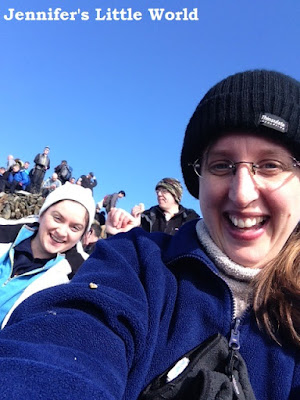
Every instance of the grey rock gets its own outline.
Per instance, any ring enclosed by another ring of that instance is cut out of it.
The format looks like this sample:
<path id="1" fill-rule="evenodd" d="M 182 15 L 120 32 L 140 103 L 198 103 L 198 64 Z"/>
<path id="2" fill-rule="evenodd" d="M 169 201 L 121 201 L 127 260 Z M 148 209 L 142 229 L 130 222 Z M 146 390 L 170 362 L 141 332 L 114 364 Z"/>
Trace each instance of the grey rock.
<path id="1" fill-rule="evenodd" d="M 43 204 L 45 199 L 38 194 L 32 194 L 27 192 L 19 191 L 13 194 L 1 193 L 0 200 L 0 218 L 11 219 L 18 219 L 32 215 L 38 215 L 39 211 Z"/>

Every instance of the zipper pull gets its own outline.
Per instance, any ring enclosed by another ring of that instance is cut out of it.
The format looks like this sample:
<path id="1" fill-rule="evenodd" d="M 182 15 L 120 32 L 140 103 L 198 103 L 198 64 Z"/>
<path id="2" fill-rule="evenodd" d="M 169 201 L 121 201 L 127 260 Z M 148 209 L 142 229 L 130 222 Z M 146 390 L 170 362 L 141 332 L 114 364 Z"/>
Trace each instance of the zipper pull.
<path id="1" fill-rule="evenodd" d="M 241 322 L 239 318 L 236 318 L 234 322 L 234 325 L 231 331 L 229 342 L 229 347 L 232 349 L 239 350 L 240 346 L 240 334 L 239 330 L 240 322 Z"/>
<path id="2" fill-rule="evenodd" d="M 240 393 L 239 385 L 234 375 L 234 373 L 235 365 L 238 360 L 238 358 L 237 353 L 240 347 L 240 334 L 239 329 L 241 320 L 237 317 L 234 321 L 233 327 L 231 331 L 229 342 L 229 354 L 227 367 L 226 372 L 229 377 L 229 378 L 232 383 L 233 391 L 235 395 L 234 399 L 240 399 L 241 391 Z"/>
<path id="3" fill-rule="evenodd" d="M 2 285 L 2 287 L 6 286 L 13 278 L 14 277 L 9 277 Z"/>

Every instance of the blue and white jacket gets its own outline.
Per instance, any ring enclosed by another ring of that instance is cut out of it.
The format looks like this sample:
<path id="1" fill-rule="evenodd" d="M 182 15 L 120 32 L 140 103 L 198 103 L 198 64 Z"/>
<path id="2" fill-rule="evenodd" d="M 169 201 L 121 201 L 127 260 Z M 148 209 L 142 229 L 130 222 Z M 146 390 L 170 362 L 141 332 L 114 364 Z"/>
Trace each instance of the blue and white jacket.
<path id="1" fill-rule="evenodd" d="M 143 388 L 184 354 L 217 332 L 229 337 L 234 321 L 234 309 L 232 293 L 219 275 L 218 270 L 200 247 L 195 228 L 196 221 L 191 221 L 183 226 L 175 236 L 158 233 L 150 234 L 138 228 L 97 243 L 96 249 L 68 285 L 61 285 L 43 291 L 27 299 L 16 309 L 6 327 L 0 333 L 0 379 L 2 399 L 69 399 L 76 400 L 95 399 L 104 400 L 136 400 Z M 300 400 L 300 376 L 299 349 L 286 342 L 281 348 L 263 332 L 259 330 L 252 311 L 248 310 L 243 316 L 240 325 L 240 351 L 247 364 L 250 380 L 257 400 Z"/>
<path id="2" fill-rule="evenodd" d="M 3 329 L 14 309 L 25 299 L 35 293 L 46 288 L 60 284 L 69 282 L 69 278 L 72 273 L 72 268 L 70 264 L 70 260 L 74 261 L 74 253 L 71 258 L 67 259 L 65 254 L 57 254 L 56 257 L 48 261 L 42 268 L 38 268 L 16 276 L 12 276 L 13 268 L 15 247 L 24 240 L 34 235 L 38 228 L 38 223 L 33 223 L 38 220 L 35 216 L 16 221 L 9 221 L 0 219 L 0 322 Z M 83 261 L 87 258 L 87 254 L 83 252 L 80 255 L 76 249 L 77 256 L 75 261 L 81 265 Z"/>

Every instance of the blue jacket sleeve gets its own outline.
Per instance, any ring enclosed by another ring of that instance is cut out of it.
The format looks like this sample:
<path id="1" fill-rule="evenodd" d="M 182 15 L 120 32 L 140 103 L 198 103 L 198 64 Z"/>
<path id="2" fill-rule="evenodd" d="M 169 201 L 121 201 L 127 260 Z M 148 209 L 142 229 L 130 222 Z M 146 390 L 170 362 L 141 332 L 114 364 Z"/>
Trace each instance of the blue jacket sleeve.
<path id="1" fill-rule="evenodd" d="M 136 398 L 143 388 L 144 378 L 141 373 L 137 380 L 136 371 L 148 370 L 146 355 L 151 353 L 151 342 L 155 336 L 154 332 L 158 329 L 155 321 L 159 320 L 160 307 L 150 307 L 151 302 L 158 303 L 161 295 L 157 289 L 154 296 L 146 293 L 154 281 L 159 285 L 162 278 L 156 275 L 141 278 L 140 263 L 133 241 L 120 238 L 120 240 L 108 240 L 98 242 L 96 249 L 70 283 L 49 289 L 32 296 L 21 304 L 13 314 L 8 325 L 0 334 L 0 386 L 13 398 L 29 398 L 33 400 L 41 398 L 52 398 L 54 391 L 57 399 L 94 399 L 111 400 Z M 156 250 L 148 248 L 145 253 L 149 255 L 147 263 L 151 264 L 151 254 Z M 1 390 L 1 398 L 6 398 Z"/>
<path id="2" fill-rule="evenodd" d="M 10 183 L 14 181 L 13 180 L 14 177 L 12 173 L 11 172 L 8 176 L 7 181 L 8 179 L 8 183 L 9 181 Z"/>
<path id="3" fill-rule="evenodd" d="M 20 172 L 21 176 L 21 182 L 25 188 L 29 183 L 30 179 L 28 174 L 24 171 L 22 171 Z"/>
<path id="4" fill-rule="evenodd" d="M 14 174 L 10 173 L 8 179 L 9 182 L 17 181 L 18 182 L 22 182 L 23 177 L 21 172 L 20 171 Z"/>

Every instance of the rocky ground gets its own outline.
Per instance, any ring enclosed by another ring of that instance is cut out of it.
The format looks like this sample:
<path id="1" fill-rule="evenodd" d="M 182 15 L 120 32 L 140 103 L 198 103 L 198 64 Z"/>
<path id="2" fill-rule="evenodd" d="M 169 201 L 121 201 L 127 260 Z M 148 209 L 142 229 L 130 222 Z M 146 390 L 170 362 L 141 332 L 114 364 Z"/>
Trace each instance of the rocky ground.
<path id="1" fill-rule="evenodd" d="M 23 191 L 19 191 L 13 194 L 0 193 L 0 218 L 8 219 L 18 219 L 32 215 L 38 215 L 40 209 L 45 199 L 41 195 L 37 194 L 33 194 Z"/>

